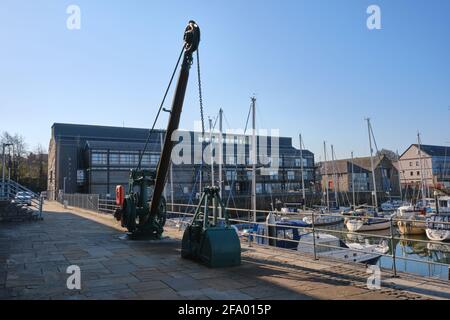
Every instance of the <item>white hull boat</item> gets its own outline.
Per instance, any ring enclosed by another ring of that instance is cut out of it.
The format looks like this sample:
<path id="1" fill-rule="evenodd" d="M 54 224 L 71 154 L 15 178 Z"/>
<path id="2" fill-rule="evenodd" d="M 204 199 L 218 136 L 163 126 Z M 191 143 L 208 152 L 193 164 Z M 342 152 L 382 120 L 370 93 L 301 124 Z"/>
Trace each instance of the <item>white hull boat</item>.
<path id="1" fill-rule="evenodd" d="M 345 225 L 349 231 L 354 232 L 371 231 L 384 230 L 390 228 L 391 224 L 390 220 L 380 218 L 366 217 L 356 217 L 354 218 L 348 218 L 348 219 Z"/>
<path id="2" fill-rule="evenodd" d="M 315 240 L 316 248 L 316 253 L 320 256 L 327 257 L 332 259 L 341 260 L 348 262 L 367 263 L 375 263 L 381 256 L 389 251 L 389 247 L 386 243 L 378 244 L 380 245 L 372 244 L 346 243 L 342 241 L 337 237 L 326 233 L 315 233 L 315 239 L 313 239 L 313 233 L 308 233 L 301 236 L 297 249 L 298 252 L 313 254 L 313 241 Z"/>
<path id="3" fill-rule="evenodd" d="M 341 214 L 331 213 L 316 213 L 318 214 L 314 214 L 314 226 L 321 226 L 337 224 L 341 223 L 344 219 L 344 218 Z M 311 214 L 303 218 L 303 220 L 307 224 L 312 226 L 313 222 L 313 218 Z"/>
<path id="4" fill-rule="evenodd" d="M 427 218 L 426 223 L 426 234 L 429 239 L 433 241 L 450 241 L 450 214 L 435 214 Z"/>
<path id="5" fill-rule="evenodd" d="M 426 229 L 426 234 L 429 239 L 433 241 L 449 241 L 450 239 L 450 231 L 442 230 Z"/>

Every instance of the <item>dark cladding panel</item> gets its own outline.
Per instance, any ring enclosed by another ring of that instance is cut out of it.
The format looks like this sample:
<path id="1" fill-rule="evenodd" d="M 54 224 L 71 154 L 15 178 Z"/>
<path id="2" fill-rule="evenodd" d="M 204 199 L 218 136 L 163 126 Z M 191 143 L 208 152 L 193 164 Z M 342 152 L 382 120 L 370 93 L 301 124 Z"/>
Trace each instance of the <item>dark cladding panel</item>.
<path id="1" fill-rule="evenodd" d="M 103 195 L 108 193 L 107 185 L 106 184 L 104 185 L 91 185 L 91 188 L 90 193 L 93 194 L 98 194 Z"/>
<path id="2" fill-rule="evenodd" d="M 101 170 L 94 170 L 92 171 L 91 172 L 91 185 L 100 184 L 105 184 L 108 182 L 107 179 L 107 171 Z"/>
<path id="3" fill-rule="evenodd" d="M 119 184 L 123 184 L 128 182 L 129 175 L 129 171 L 127 170 L 123 170 L 125 171 L 110 171 L 110 183 L 115 185 Z"/>

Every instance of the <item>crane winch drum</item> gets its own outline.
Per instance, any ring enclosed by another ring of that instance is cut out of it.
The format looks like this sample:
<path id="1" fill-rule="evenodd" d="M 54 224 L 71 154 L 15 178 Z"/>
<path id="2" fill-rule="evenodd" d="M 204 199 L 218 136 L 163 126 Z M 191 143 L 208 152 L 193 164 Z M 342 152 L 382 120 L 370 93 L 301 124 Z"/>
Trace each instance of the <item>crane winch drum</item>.
<path id="1" fill-rule="evenodd" d="M 241 249 L 240 240 L 235 229 L 230 226 L 228 214 L 219 195 L 219 187 L 206 187 L 190 224 L 185 231 L 182 240 L 182 247 L 181 254 L 183 258 L 197 260 L 212 268 L 221 267 L 230 267 L 240 265 L 241 261 Z M 219 205 L 224 215 L 224 220 L 218 220 L 217 215 Z M 212 204 L 212 216 L 209 215 L 210 209 L 210 204 Z"/>

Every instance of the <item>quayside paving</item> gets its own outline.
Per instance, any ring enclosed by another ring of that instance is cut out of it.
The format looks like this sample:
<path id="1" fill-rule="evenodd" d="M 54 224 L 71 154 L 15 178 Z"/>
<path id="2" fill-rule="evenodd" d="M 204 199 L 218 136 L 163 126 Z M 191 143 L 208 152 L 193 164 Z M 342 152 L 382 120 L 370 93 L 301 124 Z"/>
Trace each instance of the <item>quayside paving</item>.
<path id="1" fill-rule="evenodd" d="M 343 300 L 352 299 L 450 299 L 449 282 L 405 275 L 394 279 L 389 271 L 382 271 L 381 290 L 368 290 L 366 268 L 362 265 L 349 265 L 323 259 L 314 262 L 310 257 L 266 247 L 242 245 L 242 266 L 220 269 L 210 269 L 198 263 L 180 258 L 181 232 L 174 228 L 167 227 L 162 241 L 133 241 L 120 239 L 125 232 L 111 216 L 72 208 L 65 209 L 57 202 L 47 202 L 44 208 L 43 221 L 36 221 L 0 224 L 0 299 L 185 299 L 189 300 L 204 299 L 339 299 Z M 78 265 L 81 271 L 81 290 L 69 290 L 65 284 L 69 275 L 66 268 L 71 265 Z"/>

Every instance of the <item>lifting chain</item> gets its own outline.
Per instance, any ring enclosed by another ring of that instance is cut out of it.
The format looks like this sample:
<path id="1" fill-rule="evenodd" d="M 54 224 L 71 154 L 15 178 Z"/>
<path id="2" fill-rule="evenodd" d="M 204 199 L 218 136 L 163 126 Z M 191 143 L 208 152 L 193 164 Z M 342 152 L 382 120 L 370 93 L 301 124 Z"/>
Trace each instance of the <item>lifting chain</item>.
<path id="1" fill-rule="evenodd" d="M 202 140 L 204 140 L 205 131 L 204 118 L 203 106 L 202 91 L 201 75 L 200 68 L 200 64 L 199 51 L 198 48 L 196 52 L 197 54 L 197 67 L 198 85 L 199 97 L 200 111 L 202 130 Z M 203 161 L 203 156 L 202 158 L 202 163 Z"/>

